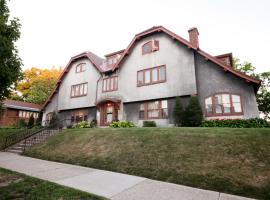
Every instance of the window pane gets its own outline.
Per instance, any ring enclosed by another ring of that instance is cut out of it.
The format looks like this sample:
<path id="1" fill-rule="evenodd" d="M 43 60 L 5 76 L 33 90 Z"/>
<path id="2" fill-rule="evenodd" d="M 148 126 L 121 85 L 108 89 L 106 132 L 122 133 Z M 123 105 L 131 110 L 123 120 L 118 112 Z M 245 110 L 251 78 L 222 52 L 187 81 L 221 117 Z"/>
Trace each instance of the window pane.
<path id="1" fill-rule="evenodd" d="M 84 62 L 81 66 L 81 71 L 85 71 L 86 69 L 86 64 Z"/>
<path id="2" fill-rule="evenodd" d="M 212 114 L 213 110 L 212 112 L 212 97 L 208 97 L 210 98 L 206 98 L 205 101 L 205 108 L 207 113 Z"/>
<path id="3" fill-rule="evenodd" d="M 146 70 L 145 73 L 145 84 L 151 83 L 150 82 L 150 70 Z"/>
<path id="4" fill-rule="evenodd" d="M 154 68 L 152 71 L 152 82 L 157 82 L 158 80 L 158 68 Z"/>
<path id="5" fill-rule="evenodd" d="M 144 104 L 140 104 L 140 109 L 141 111 L 144 110 Z"/>
<path id="6" fill-rule="evenodd" d="M 233 103 L 234 112 L 242 112 L 241 104 L 239 103 Z"/>
<path id="7" fill-rule="evenodd" d="M 144 111 L 139 111 L 139 119 L 144 119 Z"/>
<path id="8" fill-rule="evenodd" d="M 162 100 L 161 103 L 161 108 L 167 108 L 167 100 Z"/>
<path id="9" fill-rule="evenodd" d="M 107 80 L 105 78 L 103 81 L 103 91 L 106 91 L 106 84 Z"/>
<path id="10" fill-rule="evenodd" d="M 143 45 L 143 49 L 142 50 L 143 52 L 142 53 L 144 54 L 152 52 L 152 42 L 153 41 L 149 42 Z"/>
<path id="11" fill-rule="evenodd" d="M 224 112 L 225 113 L 230 113 L 231 111 L 230 96 L 229 94 L 222 94 L 222 101 Z"/>
<path id="12" fill-rule="evenodd" d="M 110 78 L 110 90 L 114 90 L 114 78 Z"/>
<path id="13" fill-rule="evenodd" d="M 159 116 L 159 110 L 148 110 L 148 118 L 158 118 Z"/>
<path id="14" fill-rule="evenodd" d="M 165 66 L 163 66 L 159 68 L 159 81 L 165 81 L 166 77 L 165 79 L 165 72 L 166 74 L 165 70 Z"/>
<path id="15" fill-rule="evenodd" d="M 80 91 L 79 90 L 79 95 L 83 95 L 83 85 L 79 85 Z"/>
<path id="16" fill-rule="evenodd" d="M 118 77 L 115 77 L 114 80 L 114 89 L 117 90 L 118 86 Z"/>
<path id="17" fill-rule="evenodd" d="M 87 93 L 88 88 L 88 84 L 86 82 L 84 85 L 84 90 L 83 94 L 86 95 Z"/>
<path id="18" fill-rule="evenodd" d="M 138 72 L 138 85 L 143 85 L 144 84 L 143 81 L 143 71 L 139 71 L 141 72 Z"/>
<path id="19" fill-rule="evenodd" d="M 106 91 L 110 90 L 110 81 L 111 80 L 107 79 L 106 84 Z"/>
<path id="20" fill-rule="evenodd" d="M 234 103 L 238 102 L 236 103 L 240 103 L 240 96 L 238 95 L 232 95 L 232 102 Z"/>
<path id="21" fill-rule="evenodd" d="M 155 102 L 148 103 L 148 110 L 154 109 L 158 109 L 159 107 L 158 108 L 159 104 L 159 101 L 155 101 Z"/>
<path id="22" fill-rule="evenodd" d="M 215 103 L 215 113 L 220 114 L 218 113 L 222 113 L 222 96 L 220 95 L 215 95 L 214 99 Z"/>

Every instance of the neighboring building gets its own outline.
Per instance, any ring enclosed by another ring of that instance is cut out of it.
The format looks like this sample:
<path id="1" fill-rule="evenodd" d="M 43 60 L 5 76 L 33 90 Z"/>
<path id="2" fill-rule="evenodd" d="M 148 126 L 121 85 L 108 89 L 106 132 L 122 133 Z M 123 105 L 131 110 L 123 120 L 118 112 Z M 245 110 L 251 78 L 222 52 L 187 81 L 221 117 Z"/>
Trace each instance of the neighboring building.
<path id="1" fill-rule="evenodd" d="M 3 103 L 4 110 L 3 111 L 0 115 L 0 127 L 2 126 L 6 126 L 10 125 L 17 124 L 20 119 L 22 119 L 26 121 L 27 122 L 32 114 L 36 120 L 38 118 L 38 114 L 41 110 L 41 105 L 39 105 L 31 103 L 24 102 L 12 100 L 5 100 Z"/>
<path id="2" fill-rule="evenodd" d="M 196 27 L 189 30 L 189 42 L 176 34 L 161 26 L 151 28 L 136 35 L 126 49 L 105 55 L 105 60 L 90 52 L 85 52 L 71 58 L 59 80 L 54 91 L 44 105 L 43 109 L 44 113 L 43 120 L 50 119 L 53 111 L 58 112 L 60 119 L 69 119 L 71 123 L 86 120 L 90 121 L 96 119 L 100 126 L 108 125 L 112 120 L 126 120 L 131 121 L 140 126 L 144 120 L 155 120 L 159 126 L 174 125 L 172 114 L 176 97 L 180 95 L 182 103 L 186 106 L 191 95 L 198 95 L 205 119 L 226 118 L 249 118 L 258 117 L 258 110 L 255 96 L 260 86 L 260 81 L 233 69 L 232 64 L 232 53 L 218 56 L 212 56 L 200 49 L 198 37 L 199 33 Z"/>

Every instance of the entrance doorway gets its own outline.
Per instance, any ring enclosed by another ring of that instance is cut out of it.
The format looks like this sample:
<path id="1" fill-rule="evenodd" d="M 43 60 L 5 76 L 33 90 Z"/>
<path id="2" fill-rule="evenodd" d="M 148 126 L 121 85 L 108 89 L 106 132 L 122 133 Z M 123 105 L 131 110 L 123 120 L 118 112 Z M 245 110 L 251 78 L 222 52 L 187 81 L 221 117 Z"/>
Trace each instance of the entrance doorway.
<path id="1" fill-rule="evenodd" d="M 100 126 L 108 126 L 113 121 L 117 121 L 118 119 L 118 113 L 119 107 L 118 103 L 113 102 L 109 101 L 108 102 L 102 103 L 100 106 Z"/>

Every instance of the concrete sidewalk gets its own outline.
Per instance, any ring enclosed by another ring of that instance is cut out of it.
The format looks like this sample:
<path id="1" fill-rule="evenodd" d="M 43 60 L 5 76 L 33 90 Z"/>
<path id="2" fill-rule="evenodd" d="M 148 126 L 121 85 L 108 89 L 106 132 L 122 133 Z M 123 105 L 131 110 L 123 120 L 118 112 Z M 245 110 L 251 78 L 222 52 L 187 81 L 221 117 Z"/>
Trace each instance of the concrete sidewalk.
<path id="1" fill-rule="evenodd" d="M 114 200 L 248 200 L 248 198 L 241 197 L 210 191 L 198 189 L 190 187 L 157 181 L 135 176 L 101 170 L 66 164 L 42 160 L 4 152 L 0 152 L 0 167 L 23 173 L 27 175 L 46 180 L 66 186 L 88 192 Z"/>

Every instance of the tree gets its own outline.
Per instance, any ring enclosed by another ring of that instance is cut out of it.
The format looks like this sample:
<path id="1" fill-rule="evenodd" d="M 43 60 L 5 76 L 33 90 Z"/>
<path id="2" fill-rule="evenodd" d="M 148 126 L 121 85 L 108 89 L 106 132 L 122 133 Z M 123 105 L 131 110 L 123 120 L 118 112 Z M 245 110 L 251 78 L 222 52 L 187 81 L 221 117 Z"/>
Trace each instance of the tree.
<path id="1" fill-rule="evenodd" d="M 39 112 L 38 117 L 36 121 L 36 125 L 39 126 L 43 125 L 42 124 L 42 119 L 43 113 L 41 112 Z"/>
<path id="2" fill-rule="evenodd" d="M 173 116 L 174 120 L 176 126 L 181 126 L 183 122 L 183 109 L 180 101 L 180 97 L 177 97 L 176 100 L 173 112 Z"/>
<path id="3" fill-rule="evenodd" d="M 50 69 L 41 69 L 33 67 L 30 69 L 28 69 L 23 72 L 23 80 L 19 81 L 17 85 L 16 90 L 22 94 L 22 99 L 23 97 L 24 101 L 32 103 L 43 104 L 47 99 L 54 89 L 59 76 L 61 74 L 62 70 L 61 68 L 56 68 L 54 67 Z M 19 98 L 15 95 L 14 95 L 9 98 L 15 99 L 13 98 Z"/>
<path id="4" fill-rule="evenodd" d="M 15 18 L 10 20 L 9 17 L 9 10 L 6 3 L 6 0 L 0 0 L 0 82 L 1 80 L 0 87 L 0 102 L 6 97 L 10 94 L 11 90 L 15 87 L 16 83 L 21 77 L 22 73 L 21 72 L 21 67 L 22 63 L 20 58 L 18 55 L 18 51 L 14 43 L 19 39 L 20 35 L 20 30 L 19 32 L 20 26 L 19 19 Z"/>
<path id="5" fill-rule="evenodd" d="M 27 127 L 28 125 L 28 128 L 30 128 L 34 126 L 34 121 L 35 123 L 33 114 L 31 114 L 29 119 L 28 123 Z"/>
<path id="6" fill-rule="evenodd" d="M 255 72 L 256 68 L 250 62 L 246 62 L 240 63 L 240 60 L 236 58 L 234 58 L 234 63 L 233 67 L 237 70 L 242 72 L 255 78 L 260 79 L 262 80 L 261 85 L 258 92 L 256 96 L 257 104 L 258 102 L 258 107 L 259 111 L 263 113 L 265 119 L 270 119 L 270 70 L 269 72 L 257 73 Z"/>
<path id="7" fill-rule="evenodd" d="M 191 96 L 189 103 L 185 111 L 184 112 L 183 125 L 186 126 L 195 127 L 200 126 L 203 119 L 203 115 L 201 107 L 199 102 L 197 96 Z"/>
<path id="8" fill-rule="evenodd" d="M 55 111 L 52 113 L 52 117 L 49 123 L 49 126 L 52 128 L 57 128 L 59 125 L 59 119 L 58 115 Z"/>

